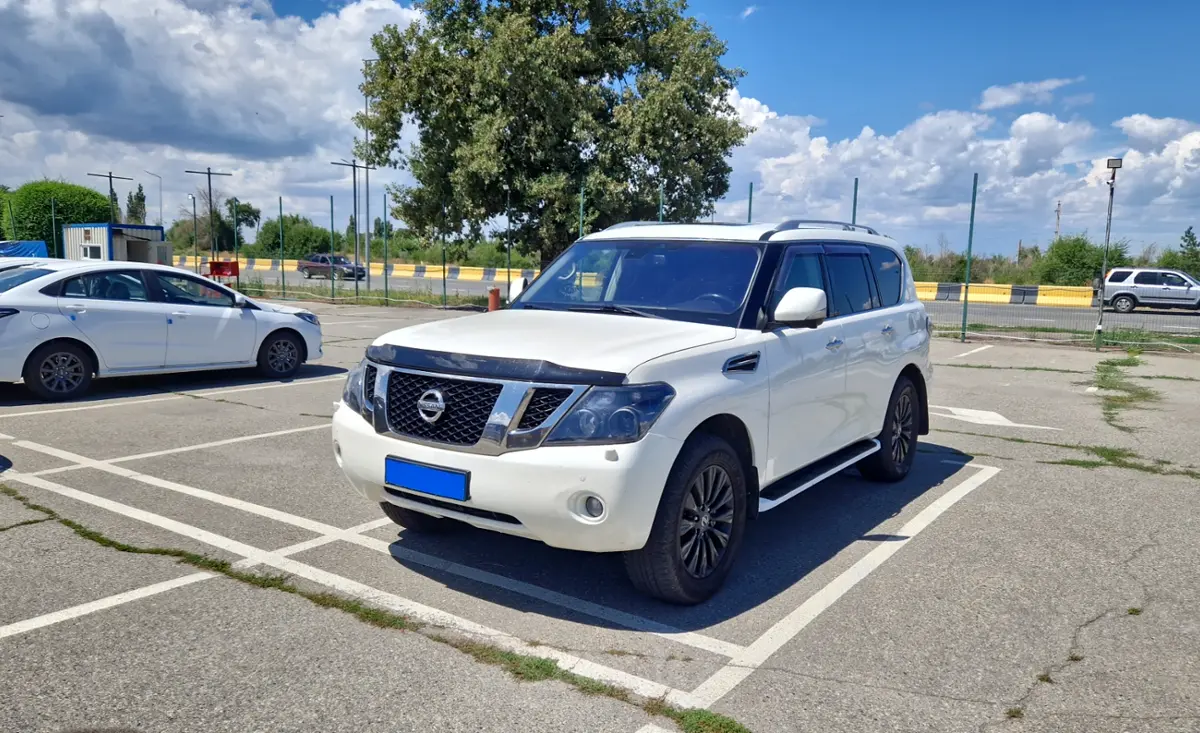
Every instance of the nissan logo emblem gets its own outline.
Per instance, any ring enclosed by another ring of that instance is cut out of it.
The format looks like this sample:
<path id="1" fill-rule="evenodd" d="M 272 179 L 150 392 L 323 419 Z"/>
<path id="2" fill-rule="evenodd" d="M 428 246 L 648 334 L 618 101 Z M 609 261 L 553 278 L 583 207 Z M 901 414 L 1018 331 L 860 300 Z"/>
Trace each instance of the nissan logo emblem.
<path id="1" fill-rule="evenodd" d="M 417 402 L 417 411 L 421 418 L 427 423 L 432 424 L 436 422 L 444 413 L 446 406 L 444 398 L 441 392 L 435 389 L 430 389 L 423 393 Z"/>

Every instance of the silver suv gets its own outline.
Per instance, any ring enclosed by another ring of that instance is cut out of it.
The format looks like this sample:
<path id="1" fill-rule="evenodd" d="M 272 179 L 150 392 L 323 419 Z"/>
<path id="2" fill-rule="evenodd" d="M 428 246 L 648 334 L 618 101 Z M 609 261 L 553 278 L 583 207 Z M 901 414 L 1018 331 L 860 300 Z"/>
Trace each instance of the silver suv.
<path id="1" fill-rule="evenodd" d="M 1121 313 L 1128 313 L 1140 306 L 1156 308 L 1175 308 L 1200 309 L 1200 282 L 1188 274 L 1175 270 L 1151 268 L 1125 268 L 1111 269 L 1105 279 L 1104 304 Z"/>

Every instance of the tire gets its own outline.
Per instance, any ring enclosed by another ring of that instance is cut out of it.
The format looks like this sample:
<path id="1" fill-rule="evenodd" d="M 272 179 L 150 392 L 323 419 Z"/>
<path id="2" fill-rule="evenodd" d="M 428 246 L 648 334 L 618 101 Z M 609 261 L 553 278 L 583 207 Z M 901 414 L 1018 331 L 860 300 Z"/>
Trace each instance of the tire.
<path id="1" fill-rule="evenodd" d="M 700 435 L 689 440 L 678 457 L 667 480 L 646 545 L 641 549 L 623 554 L 626 571 L 634 587 L 646 595 L 677 605 L 695 605 L 712 597 L 722 586 L 735 561 L 744 536 L 747 513 L 747 484 L 741 460 L 727 442 L 714 436 Z M 715 564 L 703 549 L 711 553 L 723 534 L 726 538 L 723 549 L 718 549 Z"/>
<path id="2" fill-rule="evenodd" d="M 285 379 L 293 377 L 303 363 L 304 347 L 299 338 L 293 333 L 286 331 L 280 331 L 269 335 L 260 347 L 258 358 L 258 370 L 263 376 L 273 379 Z"/>
<path id="3" fill-rule="evenodd" d="M 919 422 L 922 409 L 919 392 L 910 378 L 901 375 L 896 383 L 890 398 L 883 428 L 878 437 L 881 449 L 859 462 L 857 468 L 867 480 L 892 483 L 902 480 L 909 474 L 915 457 L 920 426 Z"/>
<path id="4" fill-rule="evenodd" d="M 1112 306 L 1115 311 L 1121 313 L 1128 313 L 1133 311 L 1136 306 L 1136 302 L 1131 296 L 1125 295 L 1120 295 L 1113 299 Z"/>
<path id="5" fill-rule="evenodd" d="M 310 270 L 305 268 L 300 271 L 305 279 L 312 279 L 312 274 Z"/>
<path id="6" fill-rule="evenodd" d="M 89 390 L 95 369 L 92 357 L 82 346 L 71 342 L 52 342 L 43 345 L 34 351 L 27 361 L 23 373 L 24 383 L 27 389 L 37 397 L 46 401 L 63 401 L 80 397 Z"/>
<path id="7" fill-rule="evenodd" d="M 456 529 L 459 523 L 454 520 L 436 517 L 416 511 L 394 505 L 386 501 L 381 503 L 381 507 L 384 513 L 390 520 L 404 528 L 420 534 L 441 534 Z"/>

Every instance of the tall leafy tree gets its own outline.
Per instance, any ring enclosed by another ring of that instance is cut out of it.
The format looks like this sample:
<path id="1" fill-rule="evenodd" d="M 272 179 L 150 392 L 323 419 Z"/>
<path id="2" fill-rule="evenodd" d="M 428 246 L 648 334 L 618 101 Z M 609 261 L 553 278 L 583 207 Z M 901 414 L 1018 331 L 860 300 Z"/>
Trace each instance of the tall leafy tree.
<path id="1" fill-rule="evenodd" d="M 59 255 L 62 250 L 61 226 L 71 223 L 104 223 L 109 221 L 108 198 L 91 188 L 61 181 L 38 180 L 26 183 L 7 194 L 5 203 L 0 209 L 0 236 L 10 236 L 20 240 L 42 240 L 51 248 L 57 240 Z"/>
<path id="2" fill-rule="evenodd" d="M 666 217 L 674 221 L 705 218 L 728 189 L 728 155 L 751 131 L 739 122 L 727 98 L 743 71 L 722 65 L 725 45 L 708 26 L 686 15 L 686 0 L 416 0 L 424 19 L 402 30 L 390 24 L 371 39 L 378 60 L 365 65 L 362 90 L 374 100 L 369 115 L 359 114 L 355 122 L 370 132 L 370 144 L 359 143 L 358 154 L 374 164 L 407 168 L 416 184 L 392 188 L 393 214 L 423 237 L 444 233 L 476 239 L 485 224 L 506 211 L 506 184 L 510 186 L 515 241 L 548 260 L 577 235 L 580 189 L 586 189 L 585 227 L 592 230 L 627 219 L 657 219 L 660 185 L 664 193 Z M 411 149 L 400 150 L 402 129 L 416 124 L 417 140 Z"/>
<path id="3" fill-rule="evenodd" d="M 1200 242 L 1194 232 L 1193 227 L 1189 226 L 1181 237 L 1179 249 L 1180 262 L 1178 267 L 1191 274 L 1200 275 Z"/>
<path id="4" fill-rule="evenodd" d="M 111 208 L 110 214 L 112 218 L 113 222 L 119 223 L 124 221 L 119 199 L 114 189 L 109 189 L 109 200 Z"/>
<path id="5" fill-rule="evenodd" d="M 126 210 L 126 223 L 139 224 L 145 224 L 146 218 L 146 196 L 142 184 L 139 183 L 137 187 L 136 192 L 132 191 L 127 195 Z"/>

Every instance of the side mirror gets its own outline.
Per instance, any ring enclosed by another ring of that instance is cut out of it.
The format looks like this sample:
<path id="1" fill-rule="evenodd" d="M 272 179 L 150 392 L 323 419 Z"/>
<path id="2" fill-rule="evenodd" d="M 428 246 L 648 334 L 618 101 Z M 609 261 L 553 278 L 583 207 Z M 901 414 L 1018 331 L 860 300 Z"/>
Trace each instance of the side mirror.
<path id="1" fill-rule="evenodd" d="M 813 328 L 820 325 L 827 316 L 827 301 L 825 291 L 821 289 L 805 287 L 797 287 L 787 291 L 776 307 L 773 322 L 791 327 L 804 328 Z"/>
<path id="2" fill-rule="evenodd" d="M 234 308 L 244 308 L 247 306 L 248 302 L 247 298 L 241 293 L 239 292 L 234 294 Z"/>
<path id="3" fill-rule="evenodd" d="M 528 287 L 528 280 L 523 276 L 512 281 L 509 287 L 508 298 L 508 302 L 511 303 Z"/>

